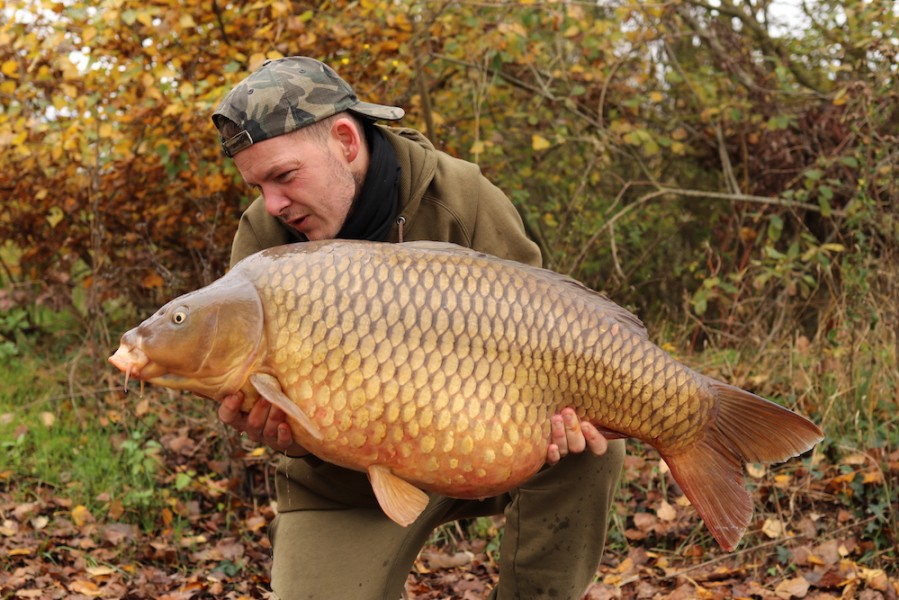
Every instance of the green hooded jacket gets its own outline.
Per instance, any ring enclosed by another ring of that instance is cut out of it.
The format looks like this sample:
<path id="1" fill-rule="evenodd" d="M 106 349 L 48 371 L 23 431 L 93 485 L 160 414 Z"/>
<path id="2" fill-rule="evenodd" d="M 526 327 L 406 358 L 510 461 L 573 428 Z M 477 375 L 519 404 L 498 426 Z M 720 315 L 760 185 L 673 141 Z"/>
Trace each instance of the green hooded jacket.
<path id="1" fill-rule="evenodd" d="M 387 241 L 398 242 L 402 226 L 404 241 L 426 240 L 450 242 L 496 256 L 536 266 L 541 266 L 540 251 L 536 244 L 527 238 L 521 218 L 505 194 L 484 177 L 477 165 L 439 152 L 419 131 L 402 128 L 389 128 L 378 125 L 394 148 L 401 171 L 399 185 L 399 216 L 391 228 Z M 244 257 L 269 247 L 301 241 L 297 233 L 266 212 L 263 199 L 259 196 L 242 215 L 232 246 L 231 259 L 232 266 Z"/>

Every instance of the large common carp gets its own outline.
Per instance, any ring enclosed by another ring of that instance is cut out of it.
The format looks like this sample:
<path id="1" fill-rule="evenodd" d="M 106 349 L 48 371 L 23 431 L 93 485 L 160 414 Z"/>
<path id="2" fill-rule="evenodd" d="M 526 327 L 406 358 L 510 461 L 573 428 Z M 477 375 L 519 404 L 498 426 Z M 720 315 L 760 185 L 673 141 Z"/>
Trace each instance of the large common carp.
<path id="1" fill-rule="evenodd" d="M 824 436 L 818 426 L 773 402 L 692 371 L 649 341 L 643 324 L 631 313 L 566 276 L 441 243 L 423 242 L 396 244 L 329 240 L 278 247 L 249 256 L 212 285 L 173 300 L 125 336 L 110 361 L 130 377 L 216 399 L 243 390 L 247 409 L 261 395 L 286 412 L 296 441 L 323 460 L 368 473 L 379 504 L 388 516 L 404 526 L 414 521 L 428 501 L 423 489 L 458 498 L 485 498 L 519 486 L 543 466 L 549 441 L 550 416 L 568 405 L 610 437 L 635 437 L 654 446 L 669 466 L 673 476 L 723 548 L 733 549 L 750 521 L 753 503 L 743 484 L 743 462 L 779 462 L 807 451 Z"/>

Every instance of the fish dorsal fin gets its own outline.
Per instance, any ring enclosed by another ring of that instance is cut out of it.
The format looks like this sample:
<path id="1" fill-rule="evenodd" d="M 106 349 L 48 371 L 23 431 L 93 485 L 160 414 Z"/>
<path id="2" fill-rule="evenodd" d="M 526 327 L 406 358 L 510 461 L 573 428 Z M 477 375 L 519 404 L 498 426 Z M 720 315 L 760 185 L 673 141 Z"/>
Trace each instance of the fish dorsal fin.
<path id="1" fill-rule="evenodd" d="M 389 468 L 379 465 L 373 465 L 368 468 L 368 474 L 376 497 L 384 513 L 392 520 L 405 527 L 414 522 L 426 507 L 429 501 L 428 495 L 423 491 L 392 473 Z"/>
<path id="2" fill-rule="evenodd" d="M 570 285 L 579 293 L 588 295 L 599 310 L 603 311 L 608 317 L 637 336 L 642 339 L 648 339 L 648 334 L 644 325 L 638 317 L 623 307 L 617 304 L 605 295 L 590 288 L 569 276 L 543 268 L 512 261 L 487 254 L 451 243 L 426 240 L 406 242 L 401 244 L 412 249 L 452 255 L 467 255 L 501 264 L 514 265 L 515 268 L 528 272 L 535 277 L 539 277 L 555 286 Z"/>
<path id="3" fill-rule="evenodd" d="M 584 290 L 591 295 L 592 302 L 611 319 L 640 338 L 645 340 L 649 339 L 648 333 L 641 319 L 625 308 L 617 304 L 602 293 L 591 289 L 579 282 L 566 276 L 559 275 L 563 282 Z"/>
<path id="4" fill-rule="evenodd" d="M 491 256 L 473 249 L 448 242 L 444 242 L 429 240 L 417 240 L 405 242 L 401 245 L 413 249 L 426 250 L 436 252 L 441 252 L 451 254 L 467 254 L 475 256 L 489 257 Z"/>
<path id="5" fill-rule="evenodd" d="M 319 440 L 323 438 L 321 432 L 312 420 L 293 402 L 284 393 L 278 380 L 271 375 L 260 373 L 252 373 L 249 378 L 254 388 L 268 401 L 282 410 L 310 433 L 314 438 Z"/>

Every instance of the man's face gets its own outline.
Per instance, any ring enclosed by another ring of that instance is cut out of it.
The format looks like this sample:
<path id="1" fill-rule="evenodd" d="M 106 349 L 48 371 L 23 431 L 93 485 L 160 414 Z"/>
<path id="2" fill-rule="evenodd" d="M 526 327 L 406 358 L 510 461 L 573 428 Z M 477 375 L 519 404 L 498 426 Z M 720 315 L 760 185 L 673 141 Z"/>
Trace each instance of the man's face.
<path id="1" fill-rule="evenodd" d="M 301 132 L 276 137 L 256 143 L 235 155 L 234 161 L 244 180 L 263 195 L 267 212 L 303 234 L 310 240 L 333 239 L 342 228 L 359 188 L 338 136 L 329 135 L 326 142 Z"/>

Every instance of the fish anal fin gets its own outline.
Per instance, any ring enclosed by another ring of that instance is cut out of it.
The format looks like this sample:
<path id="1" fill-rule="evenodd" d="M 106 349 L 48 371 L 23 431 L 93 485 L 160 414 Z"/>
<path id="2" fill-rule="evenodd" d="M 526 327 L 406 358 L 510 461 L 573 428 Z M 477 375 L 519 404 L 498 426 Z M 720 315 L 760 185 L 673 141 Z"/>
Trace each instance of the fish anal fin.
<path id="1" fill-rule="evenodd" d="M 708 437 L 685 450 L 672 454 L 661 453 L 673 476 L 716 540 L 725 550 L 730 551 L 736 547 L 751 519 L 753 507 L 751 498 L 744 486 L 742 462 L 732 453 Z"/>
<path id="2" fill-rule="evenodd" d="M 271 375 L 260 373 L 252 373 L 249 378 L 251 383 L 258 393 L 273 405 L 278 407 L 312 435 L 315 439 L 320 440 L 323 436 L 317 426 L 302 409 L 289 399 L 283 391 L 277 379 Z"/>
<path id="3" fill-rule="evenodd" d="M 368 474 L 376 497 L 384 513 L 392 520 L 404 527 L 415 521 L 428 504 L 429 498 L 427 494 L 410 483 L 393 474 L 390 469 L 381 465 L 373 465 L 368 468 Z"/>

